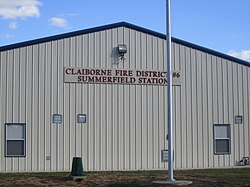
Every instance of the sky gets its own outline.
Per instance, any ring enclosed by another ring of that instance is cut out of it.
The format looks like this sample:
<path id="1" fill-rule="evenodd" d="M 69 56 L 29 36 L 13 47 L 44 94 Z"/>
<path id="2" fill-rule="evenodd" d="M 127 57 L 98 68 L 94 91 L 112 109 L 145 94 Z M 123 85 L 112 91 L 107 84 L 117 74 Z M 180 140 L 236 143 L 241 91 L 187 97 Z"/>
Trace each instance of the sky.
<path id="1" fill-rule="evenodd" d="M 0 46 L 46 37 L 78 30 L 86 29 L 94 27 L 123 21 L 165 34 L 166 32 L 166 0 L 0 0 Z M 233 56 L 250 62 L 250 0 L 171 0 L 171 29 L 173 37 Z"/>

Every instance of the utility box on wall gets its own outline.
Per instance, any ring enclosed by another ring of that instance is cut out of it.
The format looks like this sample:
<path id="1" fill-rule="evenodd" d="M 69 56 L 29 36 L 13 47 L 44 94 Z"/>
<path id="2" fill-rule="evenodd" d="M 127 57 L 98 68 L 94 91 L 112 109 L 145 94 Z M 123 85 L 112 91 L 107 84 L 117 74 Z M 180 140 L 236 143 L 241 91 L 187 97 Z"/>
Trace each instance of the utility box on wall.
<path id="1" fill-rule="evenodd" d="M 168 150 L 161 150 L 161 161 L 164 162 L 168 162 Z"/>
<path id="2" fill-rule="evenodd" d="M 77 123 L 86 123 L 86 114 L 78 114 L 77 117 Z"/>
<path id="3" fill-rule="evenodd" d="M 60 124 L 62 123 L 62 115 L 60 114 L 53 114 L 53 123 Z"/>

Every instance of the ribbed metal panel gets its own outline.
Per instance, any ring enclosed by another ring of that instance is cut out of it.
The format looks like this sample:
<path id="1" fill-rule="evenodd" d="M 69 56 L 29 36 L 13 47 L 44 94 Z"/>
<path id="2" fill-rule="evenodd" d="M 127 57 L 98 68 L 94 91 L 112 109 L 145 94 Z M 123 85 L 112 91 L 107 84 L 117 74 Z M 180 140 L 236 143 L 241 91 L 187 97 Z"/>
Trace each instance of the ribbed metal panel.
<path id="1" fill-rule="evenodd" d="M 166 87 L 149 85 L 86 84 L 64 83 L 63 67 L 83 67 L 161 70 L 166 68 L 165 40 L 148 34 L 124 27 L 110 29 L 23 47 L 11 50 L 1 51 L 0 56 L 0 120 L 1 126 L 0 171 L 62 171 L 71 169 L 71 164 L 73 156 L 82 156 L 84 164 L 84 170 L 129 170 L 162 169 L 168 166 L 161 162 L 160 150 L 167 148 L 166 130 Z M 182 76 L 182 85 L 173 87 L 173 112 L 175 168 L 233 167 L 244 156 L 250 155 L 249 134 L 250 98 L 250 71 L 249 67 L 176 43 L 172 43 L 173 70 L 181 70 Z M 26 123 L 27 134 L 26 157 L 14 158 L 4 157 L 4 123 Z M 231 124 L 231 155 L 213 155 L 213 124 Z M 120 42 L 126 44 L 128 49 L 124 61 L 119 61 L 115 49 Z M 63 114 L 63 123 L 59 125 L 52 123 L 52 114 Z M 78 124 L 75 116 L 80 113 L 87 114 L 87 124 Z M 234 115 L 243 115 L 243 124 L 234 124 Z"/>
<path id="2" fill-rule="evenodd" d="M 173 58 L 175 64 L 180 62 L 184 80 L 181 87 L 175 87 L 173 95 L 174 99 L 178 96 L 181 100 L 174 100 L 175 104 L 175 111 L 174 118 L 176 117 L 174 125 L 175 129 L 175 168 L 196 168 L 219 167 L 230 167 L 238 165 L 243 156 L 248 156 L 250 153 L 249 140 L 249 98 L 250 100 L 249 83 L 250 71 L 249 67 L 245 66 L 187 47 L 177 44 L 173 44 Z M 227 155 L 213 155 L 213 124 L 230 124 L 231 128 L 231 154 Z M 236 115 L 243 115 L 243 124 L 235 124 L 234 119 Z M 177 121 L 179 117 L 181 122 Z M 181 91 L 176 91 L 181 88 Z M 180 110 L 177 109 L 179 105 Z"/>

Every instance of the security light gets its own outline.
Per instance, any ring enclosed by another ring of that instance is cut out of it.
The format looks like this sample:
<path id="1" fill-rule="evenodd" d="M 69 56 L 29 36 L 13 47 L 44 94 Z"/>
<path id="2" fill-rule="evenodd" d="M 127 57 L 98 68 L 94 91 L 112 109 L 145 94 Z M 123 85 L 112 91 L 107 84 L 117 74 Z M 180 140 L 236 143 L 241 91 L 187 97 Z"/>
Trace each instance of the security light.
<path id="1" fill-rule="evenodd" d="M 118 52 L 123 58 L 124 55 L 127 51 L 127 46 L 124 44 L 118 44 Z"/>

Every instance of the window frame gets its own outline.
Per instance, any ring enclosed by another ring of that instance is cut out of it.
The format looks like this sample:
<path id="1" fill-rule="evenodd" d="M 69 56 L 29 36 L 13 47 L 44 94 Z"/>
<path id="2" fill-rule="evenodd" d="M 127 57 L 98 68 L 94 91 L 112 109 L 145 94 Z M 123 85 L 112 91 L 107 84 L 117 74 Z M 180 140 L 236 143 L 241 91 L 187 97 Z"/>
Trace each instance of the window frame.
<path id="1" fill-rule="evenodd" d="M 26 157 L 26 123 L 5 123 L 5 157 Z M 17 155 L 19 154 L 15 155 L 9 155 L 7 150 L 8 148 L 8 141 L 23 141 L 23 153 L 25 154 Z M 9 126 L 12 125 L 18 125 L 22 126 L 23 130 L 23 138 L 8 138 L 8 132 L 7 134 L 8 129 L 8 125 Z"/>
<path id="2" fill-rule="evenodd" d="M 213 141 L 214 151 L 214 155 L 227 155 L 231 154 L 231 128 L 230 124 L 214 124 L 213 127 Z M 216 147 L 216 140 L 228 140 L 228 152 L 219 152 Z M 215 135 L 216 127 L 217 127 L 220 126 L 227 127 L 227 136 L 229 137 L 225 138 L 216 138 Z"/>

